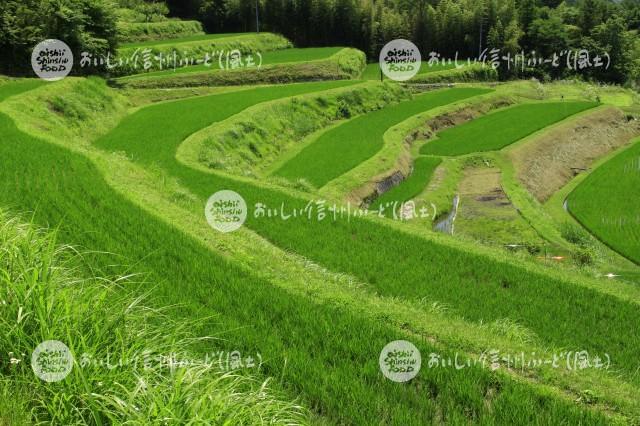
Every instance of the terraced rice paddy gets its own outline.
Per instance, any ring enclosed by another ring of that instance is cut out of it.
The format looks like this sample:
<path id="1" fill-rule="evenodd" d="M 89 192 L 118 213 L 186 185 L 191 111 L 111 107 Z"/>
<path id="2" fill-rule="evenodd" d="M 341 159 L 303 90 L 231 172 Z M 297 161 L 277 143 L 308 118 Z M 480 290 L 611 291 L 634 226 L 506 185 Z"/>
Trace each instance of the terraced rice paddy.
<path id="1" fill-rule="evenodd" d="M 376 360 L 382 345 L 403 335 L 382 323 L 364 319 L 344 308 L 315 303 L 282 290 L 240 268 L 135 205 L 111 189 L 89 160 L 19 131 L 7 116 L 0 114 L 1 145 L 0 202 L 20 211 L 35 209 L 34 220 L 39 223 L 61 224 L 61 239 L 95 251 L 118 253 L 122 258 L 99 254 L 92 256 L 91 265 L 107 270 L 124 261 L 133 264 L 136 270 L 150 275 L 154 291 L 166 304 L 179 304 L 182 317 L 214 317 L 203 324 L 203 332 L 214 336 L 232 329 L 234 333 L 215 343 L 222 348 L 249 353 L 259 351 L 264 358 L 263 373 L 280 379 L 276 384 L 332 422 L 424 424 L 438 418 L 449 423 L 474 421 L 500 424 L 551 423 L 559 418 L 572 424 L 605 424 L 603 414 L 583 409 L 527 384 L 477 368 L 465 369 L 464 374 L 446 373 L 439 369 L 424 369 L 410 386 L 399 386 L 381 377 Z M 332 224 L 316 222 L 281 225 L 255 220 L 250 225 L 261 232 L 290 230 L 288 237 L 329 234 L 327 239 L 296 249 L 302 253 L 338 237 L 354 241 L 353 250 L 322 263 L 334 266 L 337 259 L 349 260 L 360 271 L 381 258 L 375 255 L 383 246 L 385 262 L 397 262 L 392 253 L 421 253 L 407 262 L 407 272 L 420 260 L 419 273 L 433 277 L 433 283 L 414 277 L 410 286 L 455 296 L 462 287 L 475 286 L 473 293 L 466 291 L 461 301 L 471 295 L 476 308 L 466 311 L 464 304 L 456 304 L 467 316 L 491 318 L 490 308 L 512 305 L 532 290 L 538 295 L 536 304 L 527 303 L 514 310 L 526 318 L 528 312 L 553 323 L 553 328 L 534 327 L 546 341 L 553 341 L 553 335 L 574 336 L 573 341 L 595 349 L 604 337 L 596 319 L 609 314 L 612 322 L 607 324 L 607 345 L 617 346 L 610 333 L 631 344 L 625 349 L 637 360 L 635 338 L 609 326 L 637 320 L 637 309 L 610 298 L 505 265 L 493 265 L 492 270 L 478 268 L 480 259 L 366 221 Z M 189 169 L 175 162 L 171 154 L 183 136 L 206 121 L 218 118 L 211 110 L 195 108 L 205 102 L 201 98 L 152 106 L 134 113 L 98 145 L 137 152 L 136 160 L 147 165 L 156 161 L 203 197 L 220 187 L 234 188 L 246 196 L 249 204 L 256 200 L 300 202 L 280 193 Z M 190 108 L 199 119 L 175 121 L 170 116 L 178 105 Z M 437 273 L 443 257 L 463 267 L 451 277 Z M 575 307 L 554 305 L 546 291 L 559 292 L 574 301 Z M 422 340 L 415 342 L 422 352 L 453 355 Z M 384 288 L 387 277 L 372 269 L 369 283 Z M 570 322 L 560 328 L 554 320 L 567 315 L 576 321 L 576 334 Z M 142 136 L 159 136 L 152 142 L 157 149 L 136 150 L 139 145 L 148 146 Z M 349 247 L 336 240 L 326 253 L 335 255 L 334 247 Z M 202 353 L 213 350 L 208 342 L 199 343 Z M 259 91 L 247 95 L 247 99 L 257 99 Z M 353 254 L 370 246 L 359 258 Z M 616 358 L 625 352 L 617 347 Z M 442 249 L 439 257 L 429 257 Z M 210 96 L 208 102 L 222 99 Z M 404 245 L 409 251 L 397 250 Z"/>
<path id="2" fill-rule="evenodd" d="M 378 152 L 384 145 L 383 135 L 388 129 L 415 115 L 433 108 L 483 94 L 488 93 L 488 89 L 468 88 L 457 88 L 424 93 L 416 96 L 411 100 L 402 102 L 398 104 L 357 117 L 323 134 L 314 142 L 306 147 L 297 155 L 282 166 L 274 174 L 291 180 L 304 179 L 319 188 L 334 179 L 352 169 Z"/>
<path id="3" fill-rule="evenodd" d="M 437 138 L 427 143 L 421 148 L 420 153 L 425 155 L 456 156 L 479 152 L 499 150 L 539 130 L 580 112 L 594 107 L 599 104 L 592 102 L 546 102 L 519 105 L 500 110 L 458 126 L 447 129 L 437 134 Z"/>
<path id="4" fill-rule="evenodd" d="M 635 145 L 619 154 L 592 172 L 569 196 L 567 200 L 568 209 L 577 220 L 602 241 L 612 248 L 636 263 L 640 263 L 640 198 L 638 192 L 640 185 L 640 144 L 637 140 Z"/>
<path id="5" fill-rule="evenodd" d="M 318 48 L 294 48 L 272 51 L 261 52 L 262 60 L 261 66 L 265 66 L 286 63 L 305 62 L 326 59 L 343 49 L 340 47 L 322 47 Z M 119 78 L 125 80 L 145 78 L 152 76 L 166 76 L 184 73 L 211 71 L 216 71 L 220 69 L 215 59 L 208 66 L 204 64 L 180 67 L 161 71 L 156 71 Z M 260 60 L 257 55 L 252 56 L 257 67 Z"/>
<path id="6" fill-rule="evenodd" d="M 507 263 L 499 264 L 484 257 L 430 241 L 361 219 L 322 221 L 299 218 L 285 221 L 278 218 L 254 217 L 250 213 L 246 225 L 284 250 L 295 252 L 328 268 L 355 276 L 380 294 L 414 300 L 426 297 L 449 304 L 469 321 L 489 321 L 509 317 L 533 331 L 547 344 L 565 347 L 569 345 L 610 354 L 620 369 L 629 373 L 635 370 L 640 352 L 639 337 L 626 325 L 640 320 L 640 315 L 635 304 L 543 275 L 529 272 Z M 194 107 L 196 103 L 223 101 L 225 94 L 212 97 L 166 103 L 142 109 L 127 118 L 110 134 L 98 142 L 99 146 L 116 151 L 124 151 L 142 164 L 158 165 L 177 178 L 204 203 L 211 194 L 220 189 L 231 189 L 241 194 L 250 207 L 261 202 L 270 207 L 304 208 L 309 201 L 294 198 L 279 192 L 225 177 L 198 171 L 176 162 L 174 154 L 182 139 L 197 129 L 200 122 L 225 118 L 223 113 Z M 178 108 L 188 108 L 194 115 L 208 117 L 185 121 L 179 126 L 169 119 Z M 236 93 L 235 102 L 242 102 L 243 97 L 254 98 L 260 89 Z M 557 297 L 573 301 L 569 304 L 556 304 Z M 154 139 L 148 137 L 152 122 Z M 559 323 L 557 318 L 573 318 Z M 148 149 L 150 139 L 155 149 Z M 394 266 L 403 264 L 401 270 Z"/>

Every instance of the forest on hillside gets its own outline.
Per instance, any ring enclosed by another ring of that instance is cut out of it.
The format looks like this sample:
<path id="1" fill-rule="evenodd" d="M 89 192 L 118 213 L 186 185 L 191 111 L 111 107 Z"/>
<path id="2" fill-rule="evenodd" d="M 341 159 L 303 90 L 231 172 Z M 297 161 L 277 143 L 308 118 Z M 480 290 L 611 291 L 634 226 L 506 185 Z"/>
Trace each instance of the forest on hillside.
<path id="1" fill-rule="evenodd" d="M 27 67 L 30 49 L 41 40 L 52 37 L 66 40 L 73 50 L 112 51 L 117 47 L 116 22 L 123 19 L 154 21 L 176 18 L 200 20 L 208 32 L 246 32 L 259 30 L 280 33 L 301 47 L 340 45 L 358 47 L 374 60 L 380 49 L 387 41 L 398 38 L 411 39 L 427 58 L 431 51 L 448 58 L 477 58 L 490 49 L 499 50 L 503 54 L 525 54 L 548 58 L 569 50 L 587 50 L 592 56 L 608 54 L 611 66 L 588 69 L 582 73 L 586 78 L 622 84 L 637 84 L 640 74 L 640 0 L 587 0 L 569 1 L 547 0 L 207 0 L 169 0 L 165 2 L 138 0 L 5 0 L 0 5 L 0 47 L 3 53 L 0 69 L 6 72 Z M 548 67 L 535 76 L 545 78 L 565 77 L 570 72 L 565 67 Z"/>

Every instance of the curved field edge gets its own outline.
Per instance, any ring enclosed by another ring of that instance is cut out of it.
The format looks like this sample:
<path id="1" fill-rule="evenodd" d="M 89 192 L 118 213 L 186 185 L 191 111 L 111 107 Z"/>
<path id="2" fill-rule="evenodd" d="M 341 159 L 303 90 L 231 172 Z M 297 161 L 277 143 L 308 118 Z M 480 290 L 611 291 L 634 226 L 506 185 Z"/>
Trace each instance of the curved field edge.
<path id="1" fill-rule="evenodd" d="M 264 343 L 271 347 L 266 370 L 288 382 L 277 384 L 294 393 L 301 392 L 306 401 L 311 398 L 319 409 L 333 420 L 376 421 L 381 419 L 407 424 L 433 418 L 436 410 L 449 421 L 490 416 L 494 421 L 525 422 L 534 418 L 569 419 L 591 424 L 605 421 L 593 413 L 579 411 L 573 404 L 553 399 L 552 394 L 480 371 L 466 370 L 464 378 L 426 371 L 416 383 L 438 390 L 439 397 L 432 403 L 412 387 L 397 388 L 378 375 L 377 354 L 382 344 L 401 335 L 387 327 L 352 315 L 347 311 L 326 305 L 310 304 L 300 297 L 295 298 L 213 254 L 206 246 L 155 219 L 113 192 L 105 183 L 91 163 L 79 156 L 20 133 L 5 119 L 3 125 L 6 134 L 21 141 L 21 152 L 14 149 L 15 145 L 2 144 L 2 148 L 9 157 L 12 170 L 2 169 L 5 177 L 26 171 L 23 162 L 34 163 L 37 173 L 32 169 L 19 180 L 20 186 L 2 194 L 4 202 L 29 208 L 45 195 L 47 202 L 36 213 L 37 220 L 55 223 L 62 220 L 61 236 L 96 249 L 121 253 L 142 270 L 158 278 L 157 295 L 184 306 L 183 317 L 199 317 L 218 312 L 215 322 L 205 324 L 204 329 L 213 333 L 220 327 L 236 326 L 238 331 L 232 342 L 222 341 L 222 347 L 252 350 Z M 490 403 L 492 412 L 486 411 L 486 403 L 482 398 L 469 400 L 469 394 L 484 395 L 486 386 L 499 386 Z M 76 209 L 75 197 L 93 200 L 92 210 L 101 212 L 94 217 Z M 92 151 L 96 161 L 107 169 L 112 159 Z M 409 402 L 422 407 L 420 419 L 403 404 Z M 107 268 L 113 261 L 97 257 L 96 262 Z M 435 349 L 424 343 L 417 343 L 425 353 Z M 283 371 L 280 356 L 287 353 L 287 368 Z M 328 368 L 323 365 L 332 365 L 331 383 L 326 382 Z M 358 379 L 360 373 L 368 377 L 366 385 Z M 358 403 L 357 408 L 347 404 L 353 397 Z M 354 362 L 363 366 L 360 370 L 352 368 Z M 352 333 L 354 329 L 366 331 L 360 335 Z M 302 365 L 315 368 L 299 371 Z M 49 129 L 63 134 L 69 130 Z M 307 332 L 297 337 L 294 330 Z M 350 354 L 348 361 L 342 356 L 344 352 Z M 310 385 L 300 387 L 301 379 Z M 176 292 L 177 281 L 183 286 Z M 288 344 L 281 347 L 280 338 Z"/>
<path id="2" fill-rule="evenodd" d="M 384 147 L 383 135 L 388 129 L 421 112 L 468 98 L 487 93 L 487 89 L 473 88 L 454 88 L 422 93 L 415 96 L 411 99 L 369 113 L 347 122 L 323 134 L 313 143 L 309 145 L 296 156 L 276 171 L 274 175 L 293 180 L 302 178 L 319 188 L 336 178 L 344 174 L 375 155 Z"/>
<path id="3" fill-rule="evenodd" d="M 586 229 L 611 248 L 636 264 L 640 264 L 640 238 L 639 227 L 634 225 L 640 224 L 638 197 L 633 196 L 640 185 L 640 138 L 631 146 L 601 165 L 576 186 L 567 198 L 567 209 Z"/>
<path id="4" fill-rule="evenodd" d="M 345 47 L 321 47 L 319 48 L 292 48 L 269 51 L 264 54 L 261 53 L 262 64 L 259 63 L 260 58 L 252 56 L 256 66 L 260 65 L 263 66 L 303 62 L 310 62 L 324 60 L 340 52 Z M 192 65 L 185 64 L 184 66 L 158 71 L 154 71 L 131 75 L 117 78 L 116 81 L 123 82 L 138 79 L 148 79 L 158 77 L 167 77 L 185 73 L 202 72 L 217 72 L 223 70 L 220 66 L 219 59 L 214 57 L 208 64 Z"/>
<path id="5" fill-rule="evenodd" d="M 366 82 L 294 97 L 262 102 L 250 107 L 246 110 L 198 131 L 187 138 L 178 148 L 177 157 L 184 163 L 200 163 L 206 168 L 244 176 L 259 176 L 291 151 L 297 149 L 303 139 L 311 134 L 334 124 L 381 108 L 388 104 L 397 102 L 410 96 L 408 92 L 399 86 L 372 82 Z"/>
<path id="6" fill-rule="evenodd" d="M 414 149 L 419 143 L 421 139 L 429 136 L 430 129 L 425 128 L 425 123 L 436 116 L 461 109 L 478 105 L 503 97 L 499 86 L 497 90 L 493 90 L 483 95 L 479 95 L 421 112 L 389 128 L 383 135 L 383 148 L 371 158 L 363 162 L 351 170 L 326 184 L 319 192 L 328 199 L 343 200 L 359 205 L 374 193 L 376 184 L 397 172 L 408 176 L 413 158 L 420 155 Z M 470 87 L 487 88 L 486 86 L 473 84 L 459 87 Z"/>
<path id="7" fill-rule="evenodd" d="M 260 68 L 252 68 L 232 70 L 220 70 L 199 72 L 179 73 L 168 75 L 153 76 L 130 79 L 118 79 L 111 81 L 115 86 L 130 88 L 166 88 L 208 86 L 236 85 L 277 84 L 310 81 L 347 79 L 357 78 L 365 64 L 365 56 L 363 52 L 350 48 L 345 48 L 325 59 L 267 65 Z"/>

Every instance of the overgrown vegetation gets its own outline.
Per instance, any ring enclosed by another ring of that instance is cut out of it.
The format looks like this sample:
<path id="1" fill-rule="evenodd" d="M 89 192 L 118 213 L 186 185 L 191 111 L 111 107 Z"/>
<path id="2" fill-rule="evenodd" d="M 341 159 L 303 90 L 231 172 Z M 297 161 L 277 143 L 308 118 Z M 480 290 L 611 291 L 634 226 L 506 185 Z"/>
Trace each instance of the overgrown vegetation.
<path id="1" fill-rule="evenodd" d="M 121 43 L 126 43 L 157 40 L 172 39 L 203 34 L 201 22 L 195 21 L 165 20 L 167 21 L 155 22 L 117 22 L 118 41 Z"/>

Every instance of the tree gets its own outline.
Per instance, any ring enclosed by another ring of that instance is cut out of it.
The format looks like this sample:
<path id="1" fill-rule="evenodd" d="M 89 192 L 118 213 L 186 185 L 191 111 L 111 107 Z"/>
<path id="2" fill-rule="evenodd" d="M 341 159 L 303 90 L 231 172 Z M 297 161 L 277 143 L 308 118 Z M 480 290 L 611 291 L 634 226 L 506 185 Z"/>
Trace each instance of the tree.
<path id="1" fill-rule="evenodd" d="M 626 30 L 626 23 L 623 17 L 614 17 L 609 19 L 604 23 L 597 26 L 592 30 L 590 37 L 585 39 L 591 51 L 603 56 L 608 53 L 610 60 L 610 64 L 609 69 L 604 69 L 604 67 L 594 68 L 591 74 L 597 78 L 617 83 L 623 83 L 628 79 L 633 63 L 632 53 L 633 49 L 633 40 Z"/>
<path id="2" fill-rule="evenodd" d="M 224 31 L 225 27 L 227 8 L 226 0 L 203 0 L 199 10 L 199 15 L 206 30 L 215 33 Z"/>
<path id="3" fill-rule="evenodd" d="M 0 71 L 10 74 L 31 74 L 31 65 L 30 58 L 33 47 L 41 41 L 51 38 L 59 39 L 68 44 L 77 59 L 82 52 L 89 52 L 95 56 L 104 57 L 109 52 L 115 50 L 116 44 L 115 10 L 110 3 L 100 0 L 4 0 L 0 5 L 0 50 L 5 53 L 0 56 Z M 74 67 L 74 72 L 78 72 L 78 67 Z"/>

